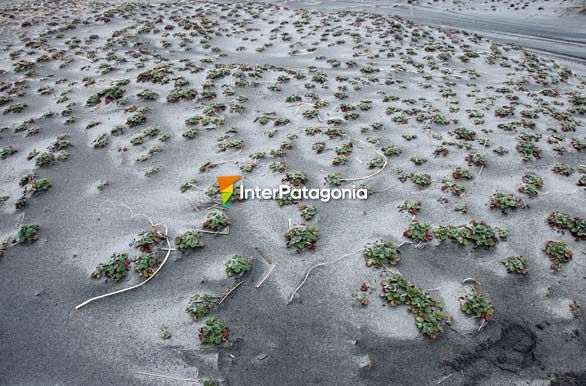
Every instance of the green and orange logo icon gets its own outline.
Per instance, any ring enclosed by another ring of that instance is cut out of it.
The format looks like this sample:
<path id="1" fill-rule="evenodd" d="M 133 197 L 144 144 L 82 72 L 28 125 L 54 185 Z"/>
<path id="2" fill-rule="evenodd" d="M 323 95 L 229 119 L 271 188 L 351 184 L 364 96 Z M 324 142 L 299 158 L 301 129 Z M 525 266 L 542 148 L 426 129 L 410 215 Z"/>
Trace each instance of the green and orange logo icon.
<path id="1" fill-rule="evenodd" d="M 242 178 L 239 176 L 218 176 L 217 178 L 222 201 L 222 205 L 224 208 L 228 208 L 227 202 L 233 194 L 234 190 L 234 183 Z"/>

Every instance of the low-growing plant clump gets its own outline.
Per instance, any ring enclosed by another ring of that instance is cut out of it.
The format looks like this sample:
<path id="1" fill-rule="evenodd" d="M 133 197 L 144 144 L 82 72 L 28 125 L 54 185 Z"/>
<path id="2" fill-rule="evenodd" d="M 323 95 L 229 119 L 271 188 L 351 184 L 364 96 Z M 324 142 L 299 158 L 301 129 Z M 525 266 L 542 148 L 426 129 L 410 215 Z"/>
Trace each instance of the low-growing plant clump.
<path id="1" fill-rule="evenodd" d="M 368 243 L 365 247 L 363 253 L 367 266 L 380 266 L 385 263 L 392 265 L 397 265 L 400 261 L 400 253 L 394 243 L 390 241 L 385 243 L 383 240 L 377 240 L 373 243 Z"/>
<path id="2" fill-rule="evenodd" d="M 208 315 L 213 310 L 216 305 L 218 298 L 208 294 L 197 294 L 191 297 L 188 305 L 185 311 L 189 314 L 194 321 L 197 321 L 202 318 Z"/>
<path id="3" fill-rule="evenodd" d="M 447 318 L 443 311 L 443 305 L 432 297 L 428 292 L 418 288 L 402 276 L 397 274 L 381 282 L 382 288 L 382 296 L 391 306 L 395 306 L 404 304 L 409 307 L 409 312 L 414 315 L 417 328 L 426 336 L 434 341 L 443 331 L 443 324 L 447 322 Z"/>
<path id="4" fill-rule="evenodd" d="M 202 344 L 211 344 L 218 345 L 227 341 L 229 337 L 229 331 L 225 324 L 217 320 L 215 316 L 212 316 L 206 321 L 204 326 L 200 328 L 198 337 Z"/>
<path id="5" fill-rule="evenodd" d="M 525 275 L 528 273 L 527 264 L 528 262 L 526 258 L 522 256 L 511 256 L 502 260 L 501 262 L 505 267 L 508 273 L 513 274 Z"/>
<path id="6" fill-rule="evenodd" d="M 252 259 L 250 258 L 238 255 L 234 255 L 233 257 L 229 259 L 225 266 L 225 270 L 229 278 L 230 277 L 240 275 L 250 271 L 252 266 Z"/>
<path id="7" fill-rule="evenodd" d="M 473 291 L 459 298 L 461 311 L 468 315 L 472 315 L 476 317 L 482 318 L 486 321 L 492 320 L 494 313 L 494 309 L 490 300 L 485 294 Z"/>
<path id="8" fill-rule="evenodd" d="M 99 278 L 103 276 L 111 279 L 116 282 L 121 280 L 125 278 L 130 270 L 131 265 L 131 261 L 127 254 L 113 254 L 107 263 L 101 263 L 97 266 L 95 271 L 91 274 L 92 278 Z"/>
<path id="9" fill-rule="evenodd" d="M 559 271 L 563 264 L 567 263 L 572 260 L 573 254 L 572 250 L 570 249 L 564 241 L 559 241 L 551 240 L 546 242 L 544 249 L 545 253 L 549 258 L 552 263 L 551 268 L 555 271 Z"/>
<path id="10" fill-rule="evenodd" d="M 189 230 L 181 234 L 177 235 L 175 239 L 175 243 L 178 249 L 182 251 L 185 251 L 189 249 L 195 249 L 204 247 L 204 243 L 200 232 Z"/>
<path id="11" fill-rule="evenodd" d="M 285 234 L 285 238 L 287 242 L 287 247 L 295 247 L 298 251 L 302 251 L 308 249 L 314 249 L 316 243 L 318 239 L 318 228 L 314 226 L 307 227 L 307 226 L 302 224 L 297 226 L 291 227 Z"/>

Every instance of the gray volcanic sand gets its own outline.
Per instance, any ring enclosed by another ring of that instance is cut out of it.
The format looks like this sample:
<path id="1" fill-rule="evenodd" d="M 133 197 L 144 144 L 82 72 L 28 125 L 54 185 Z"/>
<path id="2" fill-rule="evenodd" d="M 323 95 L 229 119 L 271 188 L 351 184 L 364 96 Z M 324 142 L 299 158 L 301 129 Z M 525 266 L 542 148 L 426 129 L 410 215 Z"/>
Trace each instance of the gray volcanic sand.
<path id="1" fill-rule="evenodd" d="M 168 385 L 183 383 L 136 374 L 140 371 L 183 378 L 215 379 L 227 385 L 423 385 L 510 385 L 585 384 L 584 317 L 574 317 L 568 306 L 573 300 L 586 305 L 584 242 L 545 223 L 551 210 L 585 218 L 584 188 L 577 185 L 586 172 L 584 150 L 584 67 L 570 71 L 553 60 L 515 48 L 497 45 L 476 35 L 414 24 L 398 18 L 355 12 L 293 10 L 266 4 L 174 1 L 160 4 L 60 2 L 30 2 L 1 8 L 2 48 L 0 54 L 2 111 L 23 102 L 24 110 L 2 114 L 0 148 L 18 150 L 0 161 L 0 195 L 9 197 L 0 207 L 0 237 L 9 246 L 0 258 L 0 385 Z M 366 164 L 390 144 L 402 149 L 377 176 L 359 181 L 374 191 L 367 200 L 316 202 L 317 217 L 306 222 L 295 205 L 280 207 L 273 201 L 233 201 L 225 213 L 233 221 L 228 235 L 203 234 L 204 248 L 188 252 L 173 251 L 158 275 L 142 288 L 94 302 L 77 311 L 73 307 L 89 298 L 140 282 L 134 271 L 123 282 L 90 278 L 91 273 L 114 253 L 138 254 L 131 241 L 151 226 L 144 217 L 133 217 L 123 204 L 167 227 L 172 242 L 176 234 L 202 227 L 207 208 L 193 208 L 220 175 L 242 175 L 245 186 L 277 187 L 285 174 L 270 169 L 271 162 L 287 162 L 287 172 L 304 171 L 310 188 L 325 187 L 325 176 L 338 172 L 342 178 L 365 177 L 377 171 Z M 400 244 L 413 216 L 397 209 L 406 199 L 422 201 L 417 221 L 434 225 L 462 225 L 474 220 L 510 230 L 509 236 L 490 249 L 476 249 L 446 241 L 403 245 L 397 271 L 439 300 L 453 321 L 434 342 L 421 334 L 406 306 L 389 307 L 379 296 L 381 279 L 392 275 L 384 268 L 366 267 L 360 250 L 378 238 Z M 241 278 L 243 282 L 213 313 L 230 328 L 230 340 L 219 347 L 201 345 L 197 336 L 203 321 L 194 322 L 184 310 L 193 293 L 222 295 L 240 279 L 227 278 L 223 264 L 234 254 L 254 257 L 252 271 Z M 466 293 L 461 281 L 473 277 L 494 304 L 495 317 L 479 331 L 482 322 L 461 312 L 458 298 Z M 285 246 L 289 221 L 319 226 L 316 250 L 298 252 Z M 575 255 L 555 273 L 543 249 L 548 240 L 564 240 Z M 28 195 L 25 208 L 14 207 L 24 191 L 18 180 L 31 172 L 52 182 L 48 191 Z M 504 214 L 488 205 L 495 192 L 513 193 L 529 205 Z M 467 191 L 459 197 L 441 189 L 456 167 L 469 168 L 474 179 L 461 182 Z M 52 146 L 60 135 L 66 135 L 68 157 L 40 167 L 32 151 L 58 153 Z M 542 158 L 523 161 L 516 148 L 525 133 L 533 133 Z M 507 274 L 501 259 L 518 254 L 528 258 L 528 276 Z M 529 171 L 543 177 L 543 186 L 535 198 L 516 191 Z M 40 224 L 39 241 L 12 245 L 20 224 Z M 87 106 L 88 97 L 115 85 L 125 91 L 122 99 Z M 139 73 L 166 65 L 171 72 L 165 84 L 138 81 Z M 311 266 L 355 252 L 338 263 L 314 269 L 290 305 L 288 300 Z M 333 166 L 336 148 L 352 140 L 355 146 L 345 165 Z M 426 172 L 433 182 L 422 190 L 400 175 Z M 372 285 L 368 306 L 361 306 L 352 296 L 364 281 Z M 166 102 L 173 89 L 198 91 L 196 99 Z M 268 113 L 290 120 L 286 125 L 260 124 L 255 118 Z M 277 266 L 260 288 L 255 287 L 271 267 L 256 251 L 260 247 Z M 464 158 L 472 152 L 486 156 L 487 166 L 469 166 Z M 474 140 L 458 140 L 453 131 L 462 126 L 477 133 Z M 241 170 L 255 152 L 267 152 L 250 173 Z M 338 120 L 342 102 L 353 105 L 358 116 Z M 204 115 L 224 122 L 188 125 L 186 118 Z M 144 107 L 145 123 L 130 127 L 124 122 Z M 141 133 L 150 126 L 171 135 L 167 141 Z M 575 169 L 568 177 L 554 173 L 551 168 L 561 162 Z M 314 119 L 302 116 L 319 101 L 326 101 Z M 145 89 L 158 93 L 156 100 L 144 101 L 136 95 Z M 336 126 L 347 135 L 331 139 L 322 132 Z M 513 115 L 499 118 L 494 111 L 512 105 Z M 317 155 L 311 144 L 323 140 L 327 150 Z M 173 337 L 162 341 L 158 331 L 166 325 Z M 192 126 L 199 132 L 192 140 L 181 135 Z M 93 147 L 101 133 L 108 139 L 104 147 Z M 183 194 L 179 186 L 194 179 L 198 180 Z M 417 167 L 410 158 L 423 156 L 428 161 Z M 356 107 L 361 101 L 373 102 L 366 112 Z M 199 166 L 209 160 L 218 166 L 202 171 Z M 298 95 L 305 104 L 285 101 L 290 95 Z M 440 145 L 449 151 L 444 157 L 433 154 Z M 471 109 L 484 115 L 479 122 L 469 116 Z M 323 131 L 312 136 L 305 131 L 313 126 Z M 129 142 L 137 135 L 144 137 L 142 145 Z M 501 156 L 492 151 L 500 146 L 509 151 Z M 458 204 L 467 205 L 466 214 L 454 210 Z M 102 192 L 97 189 L 99 180 L 109 182 Z M 270 155 L 285 146 L 283 158 Z M 160 171 L 149 177 L 144 174 L 154 166 Z M 446 119 L 445 125 L 434 122 L 433 115 Z M 122 124 L 121 135 L 111 129 Z"/>

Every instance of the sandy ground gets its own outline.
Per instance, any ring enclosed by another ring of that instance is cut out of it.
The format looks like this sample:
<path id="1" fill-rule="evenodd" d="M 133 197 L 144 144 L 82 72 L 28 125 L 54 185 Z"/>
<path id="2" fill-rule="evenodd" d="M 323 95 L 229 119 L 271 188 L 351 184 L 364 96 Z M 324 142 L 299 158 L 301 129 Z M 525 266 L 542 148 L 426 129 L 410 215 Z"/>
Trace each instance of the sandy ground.
<path id="1" fill-rule="evenodd" d="M 2 8 L 1 93 L 3 99 L 0 149 L 14 148 L 0 162 L 0 195 L 7 197 L 0 207 L 0 240 L 8 242 L 0 261 L 0 385 L 168 385 L 186 383 L 137 374 L 141 372 L 184 378 L 212 379 L 227 385 L 549 385 L 583 385 L 586 379 L 584 318 L 571 314 L 570 303 L 586 304 L 584 243 L 547 225 L 546 218 L 554 210 L 585 218 L 584 186 L 577 186 L 586 169 L 583 101 L 586 69 L 577 62 L 569 69 L 551 58 L 496 44 L 472 34 L 421 25 L 392 16 L 340 11 L 328 12 L 253 3 L 179 2 L 157 4 L 36 2 Z M 367 201 L 316 202 L 317 216 L 306 222 L 295 205 L 281 207 L 270 201 L 233 202 L 225 212 L 232 219 L 229 235 L 203 234 L 204 248 L 185 253 L 175 250 L 155 278 L 140 289 L 97 301 L 77 311 L 73 307 L 89 298 L 142 281 L 134 271 L 119 283 L 89 276 L 114 253 L 139 254 L 131 242 L 150 225 L 144 217 L 132 218 L 127 206 L 167 228 L 172 245 L 175 234 L 202 227 L 207 210 L 193 207 L 219 175 L 242 175 L 247 186 L 277 187 L 286 172 L 303 171 L 308 177 L 307 187 L 324 187 L 324 177 L 336 172 L 345 179 L 373 174 L 366 164 L 390 144 L 401 149 L 375 177 L 360 180 L 375 192 Z M 438 240 L 401 246 L 401 261 L 394 269 L 441 302 L 453 321 L 434 342 L 421 334 L 406 306 L 389 307 L 379 296 L 381 280 L 391 275 L 388 268 L 367 267 L 360 251 L 378 238 L 400 244 L 414 216 L 397 210 L 406 199 L 422 201 L 416 220 L 436 226 L 468 224 L 473 219 L 510 230 L 507 239 L 486 250 Z M 223 294 L 241 280 L 242 284 L 213 312 L 230 329 L 230 339 L 219 347 L 202 345 L 197 336 L 203 321 L 194 322 L 184 310 L 194 293 Z M 461 312 L 458 299 L 465 291 L 462 281 L 474 277 L 494 304 L 494 318 L 486 324 Z M 320 231 L 315 250 L 299 252 L 285 246 L 289 223 L 318 225 Z M 548 240 L 565 240 L 574 258 L 555 272 L 543 249 Z M 253 257 L 253 270 L 241 278 L 227 278 L 223 264 L 234 254 Z M 529 205 L 505 214 L 488 206 L 495 192 L 513 193 Z M 543 186 L 533 199 L 516 191 L 525 173 L 542 176 Z M 31 195 L 18 181 L 30 173 L 50 180 L 52 188 Z M 528 258 L 529 275 L 507 274 L 501 259 L 520 255 Z M 533 134 L 542 157 L 523 162 L 516 146 Z M 39 239 L 31 243 L 12 243 L 21 224 L 39 224 Z M 114 86 L 125 92 L 117 101 L 86 105 L 89 97 Z M 166 84 L 139 81 L 140 73 L 166 65 L 170 70 Z M 345 165 L 333 166 L 337 148 L 352 140 L 354 148 Z M 312 266 L 352 253 L 337 263 L 315 269 L 289 305 L 289 298 Z M 361 306 L 352 296 L 365 282 L 373 286 L 368 306 Z M 171 103 L 165 101 L 174 89 L 197 91 L 197 98 Z M 222 124 L 187 124 L 185 120 L 197 114 L 225 118 Z M 433 182 L 423 190 L 400 176 L 427 173 Z M 33 151 L 69 155 L 41 168 Z M 267 113 L 290 120 L 285 125 L 260 124 L 256 118 Z M 473 179 L 452 181 L 451 172 L 456 166 L 470 169 Z M 470 152 L 486 156 L 487 166 L 468 165 L 465 159 Z M 456 195 L 443 190 L 444 181 L 460 183 L 467 192 Z M 250 173 L 241 170 L 256 152 L 267 152 Z M 454 131 L 462 126 L 476 133 L 471 140 L 457 139 Z M 551 171 L 560 162 L 574 169 L 568 177 Z M 347 134 L 333 139 L 322 132 L 336 126 Z M 134 126 L 124 123 L 135 114 L 143 114 L 147 121 Z M 157 93 L 155 100 L 143 100 L 136 95 L 145 89 Z M 271 171 L 272 162 L 287 162 L 284 173 Z M 55 141 L 62 135 L 72 146 L 55 149 Z M 344 116 L 344 103 L 353 105 L 358 116 Z M 503 106 L 513 106 L 512 116 L 497 117 Z M 161 340 L 160 326 L 167 326 L 172 338 Z M 192 126 L 199 131 L 192 140 L 182 136 Z M 311 145 L 324 141 L 325 151 L 317 155 Z M 200 167 L 207 159 L 218 166 L 203 172 Z M 369 111 L 356 108 L 361 101 L 371 101 Z M 28 198 L 25 207 L 15 207 L 23 193 Z M 151 127 L 160 129 L 156 136 L 141 134 Z M 481 122 L 470 116 L 473 109 L 484 115 Z M 269 265 L 258 252 L 259 248 L 273 259 Z M 183 194 L 179 186 L 196 179 Z M 107 139 L 103 147 L 94 147 L 99 137 Z M 323 131 L 309 136 L 307 129 L 317 127 Z M 220 152 L 219 143 L 236 146 Z M 109 183 L 101 192 L 97 187 L 101 180 Z M 150 168 L 160 168 L 151 177 L 145 175 Z M 411 158 L 427 159 L 418 167 Z M 302 103 L 286 100 L 296 94 Z M 276 266 L 261 287 L 256 286 Z M 316 118 L 303 113 L 316 109 Z M 269 155 L 282 148 L 283 156 Z M 454 209 L 466 205 L 466 214 Z M 446 118 L 443 125 L 432 116 Z"/>

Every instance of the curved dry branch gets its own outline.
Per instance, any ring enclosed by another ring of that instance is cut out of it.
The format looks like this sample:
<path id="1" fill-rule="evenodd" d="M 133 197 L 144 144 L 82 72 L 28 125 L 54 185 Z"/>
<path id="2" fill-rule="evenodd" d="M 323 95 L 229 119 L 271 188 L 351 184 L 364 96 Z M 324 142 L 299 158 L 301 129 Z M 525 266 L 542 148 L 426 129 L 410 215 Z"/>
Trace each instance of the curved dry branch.
<path id="1" fill-rule="evenodd" d="M 328 265 L 333 264 L 340 261 L 345 258 L 361 251 L 362 250 L 357 250 L 343 255 L 337 259 L 332 261 L 320 263 L 310 267 L 306 274 L 304 279 L 303 280 L 299 285 L 292 293 L 288 302 L 289 305 L 293 300 L 294 295 L 298 292 L 300 288 L 304 285 L 308 278 L 310 274 L 314 269 L 319 267 Z"/>
<path id="2" fill-rule="evenodd" d="M 135 285 L 119 290 L 95 297 L 91 298 L 80 304 L 75 307 L 76 311 L 88 304 L 97 300 L 115 295 L 136 289 L 144 285 L 154 278 L 163 267 L 167 261 L 170 255 L 172 250 L 170 241 L 168 237 L 168 229 L 166 225 L 162 224 L 165 228 L 165 240 L 167 244 L 167 252 L 163 260 L 155 272 L 144 281 Z M 143 217 L 147 218 L 153 227 L 161 224 L 154 224 L 152 220 L 147 216 L 143 214 L 135 214 L 131 208 L 124 204 L 119 204 L 130 210 L 131 214 L 131 219 L 137 217 Z M 112 204 L 116 204 L 110 200 Z"/>
<path id="3" fill-rule="evenodd" d="M 382 168 L 377 171 L 376 172 L 366 176 L 362 177 L 346 178 L 342 178 L 342 181 L 350 181 L 348 182 L 362 180 L 374 177 L 379 174 L 384 170 L 388 163 L 388 159 L 383 153 L 378 151 L 374 146 L 367 144 L 361 140 L 357 140 L 360 142 L 364 145 L 369 147 L 376 153 L 382 157 L 383 157 L 384 161 Z"/>

